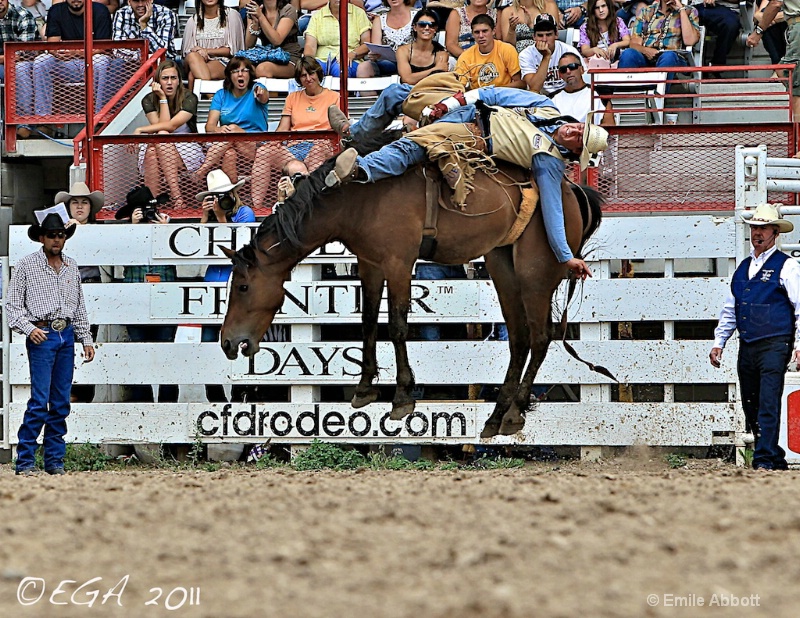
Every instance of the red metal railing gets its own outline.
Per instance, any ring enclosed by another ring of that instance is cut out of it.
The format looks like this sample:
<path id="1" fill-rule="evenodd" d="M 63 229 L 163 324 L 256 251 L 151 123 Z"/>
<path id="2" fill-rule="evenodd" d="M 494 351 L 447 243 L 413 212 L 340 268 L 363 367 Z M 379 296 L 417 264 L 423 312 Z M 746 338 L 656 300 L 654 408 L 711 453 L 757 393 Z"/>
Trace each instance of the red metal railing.
<path id="1" fill-rule="evenodd" d="M 89 167 L 93 170 L 92 186 L 101 187 L 105 194 L 106 202 L 97 219 L 113 219 L 116 212 L 124 204 L 127 193 L 134 187 L 147 184 L 154 195 L 165 192 L 170 194 L 170 202 L 161 209 L 172 218 L 199 218 L 202 213 L 196 194 L 207 189 L 205 172 L 192 167 L 192 162 L 206 164 L 215 147 L 233 151 L 235 162 L 232 170 L 230 160 L 223 161 L 224 157 L 205 171 L 222 168 L 234 182 L 246 180 L 239 192 L 244 204 L 253 207 L 257 216 L 268 216 L 276 200 L 276 187 L 283 165 L 294 156 L 281 146 L 284 141 L 292 149 L 311 150 L 304 160 L 311 172 L 338 148 L 339 137 L 332 131 L 319 132 L 138 135 L 96 135 L 89 155 L 91 159 Z M 148 174 L 147 155 L 151 165 L 156 164 L 155 172 Z M 154 149 L 148 156 L 147 147 Z"/>
<path id="2" fill-rule="evenodd" d="M 16 128 L 20 125 L 58 125 L 68 123 L 85 124 L 87 116 L 85 73 L 86 58 L 83 40 L 57 43 L 37 42 L 5 43 L 5 134 L 7 152 L 16 150 Z M 147 58 L 147 42 L 142 40 L 94 42 L 93 60 L 98 96 L 92 97 L 95 102 L 110 99 Z"/>
<path id="3" fill-rule="evenodd" d="M 87 152 L 91 150 L 90 146 L 96 134 L 104 128 L 113 118 L 145 85 L 153 76 L 160 62 L 164 59 L 166 52 L 163 48 L 155 52 L 127 81 L 120 89 L 104 106 L 94 117 L 94 121 L 91 125 L 93 131 L 88 131 L 88 123 L 74 139 L 74 155 L 73 164 L 77 166 L 86 163 L 88 157 Z M 90 186 L 94 186 L 93 170 L 91 165 L 87 165 L 86 183 Z"/>
<path id="4" fill-rule="evenodd" d="M 744 108 L 741 104 L 732 105 L 723 103 L 733 96 L 727 92 L 700 92 L 700 84 L 708 86 L 734 86 L 738 85 L 759 86 L 735 93 L 738 101 L 747 102 L 747 112 L 774 112 L 774 119 L 766 118 L 758 122 L 792 122 L 792 97 L 791 90 L 793 65 L 739 65 L 728 66 L 681 67 L 672 69 L 651 67 L 624 69 L 594 69 L 589 72 L 593 93 L 615 112 L 624 114 L 661 112 L 668 113 L 693 112 L 707 114 L 711 112 L 740 111 Z M 652 86 L 645 98 L 652 104 L 644 107 L 626 105 L 625 101 L 637 101 L 643 98 L 641 92 L 648 85 Z M 645 74 L 662 74 L 665 76 L 642 81 L 630 77 Z M 778 72 L 778 77 L 747 76 L 755 72 Z M 721 78 L 707 78 L 708 73 L 720 74 Z M 734 77 L 733 73 L 744 73 L 745 77 Z M 667 73 L 674 73 L 673 79 L 666 79 Z M 787 76 L 780 76 L 783 71 L 787 72 Z"/>

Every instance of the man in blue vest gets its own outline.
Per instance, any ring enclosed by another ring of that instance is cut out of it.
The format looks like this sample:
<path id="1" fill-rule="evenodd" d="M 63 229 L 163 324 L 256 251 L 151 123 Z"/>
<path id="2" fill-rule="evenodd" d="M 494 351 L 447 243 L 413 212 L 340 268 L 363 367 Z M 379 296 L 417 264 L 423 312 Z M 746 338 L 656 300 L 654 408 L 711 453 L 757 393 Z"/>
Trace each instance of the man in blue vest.
<path id="1" fill-rule="evenodd" d="M 793 231 L 793 224 L 781 217 L 776 206 L 769 204 L 760 204 L 746 223 L 750 225 L 752 249 L 750 256 L 739 265 L 732 278 L 731 289 L 721 311 L 714 344 L 709 356 L 712 365 L 719 368 L 725 344 L 735 329 L 739 331 L 740 342 L 737 369 L 740 382 L 741 399 L 747 423 L 755 438 L 753 466 L 756 470 L 787 470 L 785 452 L 779 445 L 781 403 L 786 369 L 790 360 L 800 361 L 800 350 L 794 349 L 795 342 L 800 342 L 800 264 L 777 249 L 776 240 L 780 233 Z"/>

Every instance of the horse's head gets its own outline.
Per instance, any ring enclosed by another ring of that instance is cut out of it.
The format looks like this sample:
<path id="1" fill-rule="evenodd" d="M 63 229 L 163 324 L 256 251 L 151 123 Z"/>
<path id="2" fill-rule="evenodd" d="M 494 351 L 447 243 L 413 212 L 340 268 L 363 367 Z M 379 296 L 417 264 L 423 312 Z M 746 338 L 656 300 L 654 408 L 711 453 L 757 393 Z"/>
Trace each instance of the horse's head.
<path id="1" fill-rule="evenodd" d="M 222 326 L 220 339 L 222 348 L 227 357 L 232 360 L 236 358 L 240 350 L 244 356 L 253 356 L 258 352 L 259 343 L 271 324 L 285 297 L 284 283 L 288 280 L 294 263 L 280 250 L 278 242 L 266 251 L 258 248 L 252 243 L 236 252 L 223 248 L 223 253 L 233 261 L 234 267 L 230 284 L 226 315 Z"/>

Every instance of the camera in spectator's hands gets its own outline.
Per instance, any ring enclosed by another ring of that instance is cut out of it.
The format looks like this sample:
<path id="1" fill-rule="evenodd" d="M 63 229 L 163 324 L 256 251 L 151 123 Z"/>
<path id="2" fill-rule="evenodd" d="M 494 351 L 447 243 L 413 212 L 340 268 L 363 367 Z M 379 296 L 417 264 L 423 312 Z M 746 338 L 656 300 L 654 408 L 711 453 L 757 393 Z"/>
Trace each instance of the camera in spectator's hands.
<path id="1" fill-rule="evenodd" d="M 142 206 L 143 220 L 150 222 L 158 222 L 159 211 L 158 206 L 163 205 L 169 202 L 169 194 L 165 193 L 162 193 Z"/>
<path id="2" fill-rule="evenodd" d="M 233 210 L 235 206 L 235 199 L 230 192 L 222 193 L 214 195 L 217 200 L 219 207 L 226 212 L 229 212 Z"/>

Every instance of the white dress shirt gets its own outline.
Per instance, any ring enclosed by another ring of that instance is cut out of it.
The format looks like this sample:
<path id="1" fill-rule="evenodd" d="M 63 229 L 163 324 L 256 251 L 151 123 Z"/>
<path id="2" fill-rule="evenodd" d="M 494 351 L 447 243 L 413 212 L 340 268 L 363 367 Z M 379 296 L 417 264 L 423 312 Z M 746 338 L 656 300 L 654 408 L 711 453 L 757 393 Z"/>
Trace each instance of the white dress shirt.
<path id="1" fill-rule="evenodd" d="M 786 289 L 789 300 L 794 307 L 795 323 L 795 349 L 800 349 L 800 264 L 795 260 L 790 258 L 784 264 L 780 273 L 780 283 Z M 723 348 L 736 328 L 735 309 L 735 300 L 730 287 L 719 317 L 719 322 L 715 330 L 714 348 Z M 751 259 L 748 274 L 751 280 L 760 270 L 778 248 L 774 246 L 757 257 L 752 249 L 750 255 Z"/>

